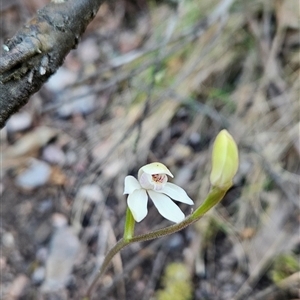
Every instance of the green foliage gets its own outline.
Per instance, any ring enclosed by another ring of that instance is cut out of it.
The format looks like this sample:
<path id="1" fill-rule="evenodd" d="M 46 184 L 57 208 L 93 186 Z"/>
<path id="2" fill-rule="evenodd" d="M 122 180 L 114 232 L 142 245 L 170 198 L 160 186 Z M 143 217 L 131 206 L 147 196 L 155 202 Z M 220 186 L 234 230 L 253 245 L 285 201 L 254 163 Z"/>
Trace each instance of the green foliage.
<path id="1" fill-rule="evenodd" d="M 210 13 L 218 2 L 217 0 L 206 1 L 200 0 L 186 0 L 183 5 L 184 5 L 182 9 L 181 10 L 181 21 L 178 25 L 178 29 L 182 30 L 182 28 L 187 28 L 194 25 Z"/>
<path id="2" fill-rule="evenodd" d="M 266 191 L 272 191 L 276 186 L 276 185 L 273 179 L 268 177 L 267 177 L 264 182 L 263 185 L 263 189 Z"/>
<path id="3" fill-rule="evenodd" d="M 230 113 L 234 113 L 236 109 L 236 105 L 232 100 L 230 96 L 231 89 L 232 88 L 228 87 L 228 92 L 226 89 L 212 88 L 209 90 L 208 97 L 218 101 L 225 106 Z"/>
<path id="4" fill-rule="evenodd" d="M 192 284 L 189 272 L 186 266 L 182 263 L 172 263 L 167 266 L 163 279 L 163 283 L 164 289 L 160 290 L 156 293 L 157 300 L 187 300 L 192 299 Z"/>
<path id="5" fill-rule="evenodd" d="M 272 269 L 270 273 L 270 275 L 274 283 L 277 283 L 296 272 L 300 270 L 299 263 L 299 261 L 296 255 L 292 254 L 283 254 L 278 256 L 274 262 L 273 268 Z"/>

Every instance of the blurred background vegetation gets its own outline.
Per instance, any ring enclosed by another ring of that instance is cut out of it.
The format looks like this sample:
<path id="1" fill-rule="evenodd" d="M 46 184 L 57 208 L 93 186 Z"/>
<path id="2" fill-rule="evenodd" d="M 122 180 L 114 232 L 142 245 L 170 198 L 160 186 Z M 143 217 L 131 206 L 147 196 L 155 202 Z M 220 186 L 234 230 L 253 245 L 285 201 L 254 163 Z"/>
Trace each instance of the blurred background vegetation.
<path id="1" fill-rule="evenodd" d="M 12 117 L 1 132 L 1 254 L 0 259 L 2 296 L 6 299 L 80 299 L 96 273 L 107 251 L 122 235 L 127 198 L 123 195 L 123 180 L 127 174 L 136 175 L 137 170 L 146 163 L 156 161 L 164 162 L 175 176 L 174 182 L 185 189 L 198 207 L 209 189 L 211 144 L 219 131 L 225 127 L 239 144 L 240 167 L 232 188 L 220 205 L 195 225 L 170 237 L 128 247 L 117 257 L 97 288 L 94 299 L 156 299 L 160 300 L 203 299 L 222 300 L 237 299 L 299 299 L 299 256 L 300 252 L 299 227 L 299 166 L 300 20 L 300 9 L 298 0 L 212 0 L 159 1 L 131 0 L 117 0 L 104 3 L 76 49 L 69 54 L 63 66 L 30 101 L 26 107 Z M 23 23 L 48 2 L 44 0 L 3 1 L 0 7 L 1 29 L 0 43 L 11 37 Z M 140 233 L 168 225 L 149 204 L 149 216 L 135 228 Z"/>

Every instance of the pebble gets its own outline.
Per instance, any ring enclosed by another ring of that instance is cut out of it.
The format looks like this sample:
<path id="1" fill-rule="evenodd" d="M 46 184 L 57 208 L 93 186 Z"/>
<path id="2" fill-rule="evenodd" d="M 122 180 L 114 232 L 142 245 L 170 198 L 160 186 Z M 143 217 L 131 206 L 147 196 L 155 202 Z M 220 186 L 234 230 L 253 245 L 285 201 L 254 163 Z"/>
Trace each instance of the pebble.
<path id="1" fill-rule="evenodd" d="M 86 40 L 80 43 L 77 50 L 79 55 L 80 56 L 81 56 L 85 63 L 92 63 L 98 59 L 100 55 L 99 48 L 95 40 L 91 39 L 86 39 Z"/>
<path id="2" fill-rule="evenodd" d="M 32 159 L 30 164 L 27 169 L 17 176 L 15 180 L 16 185 L 26 190 L 31 190 L 38 187 L 42 186 L 47 183 L 47 182 L 50 177 L 51 171 L 51 167 L 45 162 L 36 159 Z"/>
<path id="3" fill-rule="evenodd" d="M 66 159 L 65 156 L 65 155 L 61 148 L 56 145 L 48 145 L 48 146 L 44 148 L 42 155 L 43 159 L 52 164 L 64 165 Z"/>
<path id="4" fill-rule="evenodd" d="M 57 72 L 52 76 L 50 78 L 45 85 L 50 91 L 55 92 L 59 92 L 63 89 L 68 85 L 73 84 L 76 80 L 77 74 L 74 72 L 64 67 L 60 67 Z"/>
<path id="5" fill-rule="evenodd" d="M 17 113 L 11 116 L 7 123 L 6 127 L 8 132 L 13 132 L 22 131 L 27 129 L 31 126 L 32 122 L 32 117 L 28 112 L 24 111 L 24 112 Z"/>
<path id="6" fill-rule="evenodd" d="M 31 278 L 34 284 L 39 284 L 44 281 L 46 270 L 45 272 L 45 267 L 37 267 L 32 274 Z"/>
<path id="7" fill-rule="evenodd" d="M 80 114 L 85 115 L 90 113 L 94 110 L 96 101 L 96 97 L 93 93 L 88 94 L 90 91 L 90 89 L 86 87 L 82 87 L 77 89 L 76 90 L 70 97 L 72 99 L 72 100 L 58 107 L 57 112 L 60 117 L 65 118 L 69 117 L 75 114 Z M 83 95 L 82 97 L 73 100 L 72 98 L 74 98 L 78 96 L 79 95 Z"/>
<path id="8" fill-rule="evenodd" d="M 99 202 L 103 201 L 104 196 L 99 186 L 94 184 L 90 184 L 92 185 L 85 185 L 80 188 L 77 194 L 76 199 L 77 197 L 83 199 L 84 199 L 91 202 Z"/>
<path id="9" fill-rule="evenodd" d="M 68 222 L 67 217 L 64 215 L 60 213 L 54 213 L 52 216 L 52 223 L 53 227 L 58 228 L 62 228 L 66 226 Z"/>
<path id="10" fill-rule="evenodd" d="M 12 233 L 8 232 L 5 232 L 2 236 L 1 243 L 2 241 L 2 245 L 8 248 L 13 248 L 15 245 L 15 239 Z"/>
<path id="11" fill-rule="evenodd" d="M 24 291 L 26 287 L 29 283 L 29 278 L 23 274 L 20 274 L 16 276 L 16 277 L 9 288 L 8 293 L 9 295 L 7 299 L 20 299 L 21 296 L 24 295 Z"/>
<path id="12" fill-rule="evenodd" d="M 201 139 L 201 135 L 197 132 L 192 132 L 189 138 L 190 141 L 192 145 L 195 145 L 200 143 Z"/>
<path id="13" fill-rule="evenodd" d="M 46 262 L 46 273 L 45 280 L 42 286 L 42 292 L 50 292 L 57 291 L 62 288 L 65 287 L 71 274 L 75 260 L 79 250 L 80 243 L 78 238 L 71 227 L 63 227 L 57 229 L 54 234 L 51 240 L 49 248 L 49 255 Z"/>
<path id="14" fill-rule="evenodd" d="M 39 262 L 44 263 L 46 260 L 48 255 L 48 251 L 47 248 L 43 247 L 39 249 L 38 250 L 36 254 L 36 258 Z"/>
<path id="15" fill-rule="evenodd" d="M 169 238 L 168 247 L 172 250 L 180 249 L 183 245 L 184 244 L 184 240 L 181 234 L 177 233 L 174 234 L 170 236 L 172 237 Z"/>

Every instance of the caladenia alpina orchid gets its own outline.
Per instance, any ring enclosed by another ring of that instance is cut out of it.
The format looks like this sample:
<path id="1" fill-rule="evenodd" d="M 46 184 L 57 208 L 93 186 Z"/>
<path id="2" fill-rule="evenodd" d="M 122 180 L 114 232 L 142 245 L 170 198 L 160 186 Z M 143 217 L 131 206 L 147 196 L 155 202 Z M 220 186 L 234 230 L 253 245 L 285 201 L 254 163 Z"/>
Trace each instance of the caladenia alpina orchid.
<path id="1" fill-rule="evenodd" d="M 211 189 L 202 202 L 201 205 L 185 218 L 183 213 L 171 198 L 177 201 L 192 205 L 193 201 L 191 200 L 183 189 L 176 185 L 168 182 L 168 176 L 173 177 L 172 173 L 163 164 L 156 162 L 141 167 L 138 173 L 138 179 L 132 176 L 125 177 L 125 187 L 124 194 L 129 194 L 127 201 L 128 203 L 126 214 L 123 238 L 118 241 L 109 251 L 106 256 L 97 275 L 88 289 L 84 300 L 91 300 L 92 291 L 99 279 L 104 273 L 114 256 L 126 246 L 132 243 L 145 241 L 154 239 L 172 234 L 181 230 L 201 219 L 208 211 L 221 201 L 228 190 L 232 186 L 233 178 L 238 170 L 239 160 L 238 149 L 233 137 L 226 130 L 222 130 L 217 136 L 214 143 L 212 153 L 212 170 L 210 176 Z M 135 221 L 139 222 L 144 219 L 147 214 L 147 206 L 148 198 L 151 198 L 158 211 L 166 218 L 176 223 L 170 226 L 158 229 L 139 235 L 134 234 Z"/>
<path id="2" fill-rule="evenodd" d="M 186 217 L 177 205 L 170 198 L 183 203 L 190 205 L 194 204 L 192 200 L 182 188 L 172 183 L 168 183 L 168 176 L 174 177 L 168 168 L 160 162 L 154 162 L 141 167 L 138 172 L 138 180 L 132 176 L 126 176 L 125 181 L 124 194 L 129 194 L 127 201 L 130 210 L 136 222 L 142 221 L 146 216 L 148 212 L 147 206 L 148 198 L 150 198 L 161 215 L 172 222 L 179 223 Z"/>

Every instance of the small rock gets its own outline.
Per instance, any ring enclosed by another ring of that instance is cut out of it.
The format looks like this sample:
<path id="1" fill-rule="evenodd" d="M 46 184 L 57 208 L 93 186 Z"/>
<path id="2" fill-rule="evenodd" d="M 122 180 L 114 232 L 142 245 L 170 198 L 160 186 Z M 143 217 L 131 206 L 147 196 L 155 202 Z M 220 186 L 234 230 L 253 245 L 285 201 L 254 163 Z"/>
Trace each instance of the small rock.
<path id="1" fill-rule="evenodd" d="M 32 159 L 29 167 L 23 172 L 16 177 L 15 181 L 18 186 L 26 190 L 31 190 L 38 187 L 42 186 L 47 183 L 47 182 L 50 177 L 51 171 L 51 167 L 45 162 L 36 159 Z"/>
<path id="2" fill-rule="evenodd" d="M 11 297 L 14 299 L 19 299 L 24 293 L 25 287 L 26 289 L 27 284 L 29 284 L 29 278 L 23 274 L 19 274 L 14 280 L 9 288 L 8 293 L 10 297 Z M 7 298 L 11 299 L 9 297 Z"/>
<path id="3" fill-rule="evenodd" d="M 197 132 L 192 132 L 189 138 L 190 143 L 193 145 L 199 144 L 201 140 L 201 135 Z"/>
<path id="4" fill-rule="evenodd" d="M 36 254 L 36 258 L 39 262 L 43 263 L 45 262 L 48 255 L 48 250 L 44 247 L 39 249 L 38 250 Z"/>
<path id="5" fill-rule="evenodd" d="M 32 117 L 28 112 L 24 111 L 24 112 L 17 113 L 11 116 L 7 123 L 6 127 L 8 132 L 13 132 L 22 131 L 29 128 L 31 126 L 32 122 Z"/>
<path id="6" fill-rule="evenodd" d="M 46 270 L 45 272 L 45 267 L 40 267 L 36 268 L 32 274 L 31 278 L 34 284 L 39 284 L 44 281 Z"/>
<path id="7" fill-rule="evenodd" d="M 78 96 L 79 95 L 83 95 L 83 96 L 77 99 L 72 100 L 67 103 L 60 106 L 59 107 L 57 111 L 59 116 L 63 118 L 66 118 L 71 116 L 75 114 L 80 114 L 85 115 L 90 113 L 94 110 L 96 101 L 96 96 L 92 93 L 88 87 L 82 87 L 75 90 L 70 97 L 70 98 L 74 98 Z"/>
<path id="8" fill-rule="evenodd" d="M 171 235 L 167 246 L 172 250 L 175 250 L 181 248 L 184 244 L 184 240 L 181 234 L 177 233 L 176 233 L 172 235 Z"/>
<path id="9" fill-rule="evenodd" d="M 93 62 L 99 58 L 100 54 L 99 47 L 95 41 L 94 39 L 86 39 L 86 40 L 80 43 L 77 49 L 77 51 L 79 55 L 85 63 L 89 63 Z"/>
<path id="10" fill-rule="evenodd" d="M 80 244 L 78 238 L 71 227 L 64 227 L 56 230 L 54 234 L 50 243 L 49 255 L 46 264 L 46 275 L 45 280 L 42 286 L 42 291 L 47 292 L 56 291 L 64 287 L 67 283 L 71 274 L 75 259 L 79 250 Z"/>
<path id="11" fill-rule="evenodd" d="M 92 202 L 99 202 L 103 201 L 103 194 L 99 186 L 94 184 L 90 184 L 92 185 L 85 185 L 80 188 L 77 194 L 77 197 Z"/>
<path id="12" fill-rule="evenodd" d="M 54 213 L 52 216 L 52 223 L 53 227 L 58 228 L 62 228 L 66 226 L 68 222 L 68 221 L 65 215 L 64 215 L 60 213 Z"/>
<path id="13" fill-rule="evenodd" d="M 3 246 L 9 248 L 13 248 L 15 245 L 15 239 L 12 233 L 8 232 L 5 232 L 2 236 L 2 237 L 1 241 Z"/>
<path id="14" fill-rule="evenodd" d="M 106 275 L 104 277 L 103 275 L 102 282 L 103 286 L 108 288 L 109 287 L 113 284 L 113 280 L 112 276 Z"/>
<path id="15" fill-rule="evenodd" d="M 44 148 L 43 153 L 42 155 L 43 159 L 52 164 L 54 164 L 63 165 L 65 162 L 65 155 L 61 148 L 56 145 L 48 145 L 48 146 Z"/>
<path id="16" fill-rule="evenodd" d="M 72 84 L 76 81 L 77 75 L 76 73 L 64 67 L 60 67 L 57 72 L 48 80 L 46 84 L 45 84 L 48 89 L 53 92 L 58 92 L 60 91 L 68 85 Z"/>

